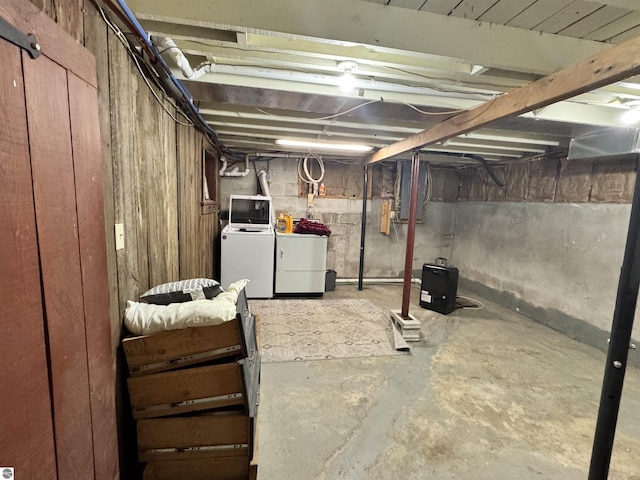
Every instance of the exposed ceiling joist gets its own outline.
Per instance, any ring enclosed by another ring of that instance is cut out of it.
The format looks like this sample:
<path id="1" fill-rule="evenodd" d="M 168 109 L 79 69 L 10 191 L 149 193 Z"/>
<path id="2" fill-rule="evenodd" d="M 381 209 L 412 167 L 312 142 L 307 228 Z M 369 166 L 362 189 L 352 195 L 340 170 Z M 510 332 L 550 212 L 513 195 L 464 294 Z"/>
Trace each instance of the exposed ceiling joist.
<path id="1" fill-rule="evenodd" d="M 404 152 L 450 138 L 479 128 L 497 120 L 531 111 L 640 73 L 640 36 L 592 56 L 564 69 L 478 107 L 450 118 L 428 129 L 382 149 L 375 153 L 369 158 L 368 163 L 374 163 Z"/>
<path id="2" fill-rule="evenodd" d="M 246 152 L 257 148 L 279 153 L 283 149 L 273 141 L 284 136 L 331 142 L 340 139 L 381 149 L 443 123 L 454 125 L 453 115 L 473 108 L 596 53 L 611 49 L 618 39 L 640 32 L 640 2 L 631 10 L 617 0 L 411 0 L 278 0 L 263 3 L 252 0 L 193 0 L 187 7 L 167 1 L 127 0 L 150 35 L 171 37 L 192 67 L 208 62 L 213 65 L 208 72 L 183 82 L 207 123 L 218 132 L 222 143 Z M 567 148 L 570 138 L 606 127 L 627 127 L 629 118 L 623 114 L 640 100 L 640 75 L 517 116 L 510 114 L 488 126 L 420 148 L 424 152 L 433 149 L 483 149 L 486 159 L 501 160 L 505 153 L 524 157 Z M 358 63 L 352 74 L 358 87 L 345 93 L 338 85 L 345 71 L 338 66 L 346 60 Z M 532 31 L 509 22 L 517 17 L 517 21 L 532 24 Z M 175 50 L 163 55 L 172 66 Z M 177 78 L 184 78 L 176 67 L 173 72 Z"/>
<path id="3" fill-rule="evenodd" d="M 243 87 L 268 89 L 278 91 L 303 93 L 333 96 L 340 96 L 344 95 L 337 84 L 339 78 L 320 74 L 307 74 L 282 70 L 259 68 L 218 66 L 215 75 L 200 78 L 200 82 Z M 462 93 L 455 91 L 445 91 L 423 87 L 414 87 L 385 82 L 379 82 L 374 79 L 356 80 L 355 89 L 361 89 L 362 93 L 358 97 L 366 100 L 387 101 L 415 105 L 423 105 L 449 109 L 465 109 L 474 107 L 494 96 L 486 94 Z M 179 70 L 174 69 L 174 74 L 179 75 Z"/>
<path id="4" fill-rule="evenodd" d="M 443 23 L 441 15 L 356 0 L 296 0 L 294 9 L 290 0 L 272 0 L 268 2 L 257 2 L 249 0 L 236 0 L 232 2 L 221 0 L 191 0 L 188 10 L 179 2 L 158 2 L 154 0 L 130 0 L 129 4 L 138 17 L 145 20 L 169 21 L 203 27 L 252 33 L 274 32 L 275 36 L 290 35 L 343 45 L 362 44 L 374 50 L 392 49 L 420 53 L 428 56 L 462 59 L 481 66 L 545 75 L 571 64 L 585 56 L 607 49 L 607 45 L 592 41 L 530 31 L 460 18 L 450 17 Z"/>

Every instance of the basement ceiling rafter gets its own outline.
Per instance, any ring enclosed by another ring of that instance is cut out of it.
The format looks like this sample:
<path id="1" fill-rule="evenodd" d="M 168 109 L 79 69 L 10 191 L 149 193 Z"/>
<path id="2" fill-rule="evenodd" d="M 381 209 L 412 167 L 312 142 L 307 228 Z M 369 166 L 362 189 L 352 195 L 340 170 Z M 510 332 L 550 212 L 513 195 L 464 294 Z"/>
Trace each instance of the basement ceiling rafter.
<path id="1" fill-rule="evenodd" d="M 191 0 L 187 9 L 180 2 L 159 2 L 155 0 L 132 0 L 128 2 L 140 19 L 186 24 L 202 27 L 251 33 L 271 32 L 273 36 L 290 38 L 293 42 L 299 38 L 356 47 L 362 45 L 374 50 L 416 52 L 434 57 L 457 59 L 490 67 L 547 75 L 588 55 L 606 49 L 607 45 L 596 42 L 533 32 L 516 28 L 458 18 L 450 18 L 444 23 L 442 16 L 427 12 L 417 12 L 407 9 L 390 7 L 360 0 L 296 0 L 295 5 L 288 0 L 272 0 L 268 2 L 257 2 L 249 0 Z"/>
<path id="2" fill-rule="evenodd" d="M 591 55 L 602 54 L 614 48 L 613 43 L 640 31 L 640 3 L 633 0 L 590 1 L 576 0 L 320 0 L 273 0 L 267 3 L 250 0 L 193 0 L 187 4 L 156 0 L 131 0 L 127 2 L 152 38 L 170 36 L 194 67 L 205 61 L 213 64 L 212 71 L 195 80 L 182 80 L 207 121 L 227 146 L 242 151 L 262 150 L 281 151 L 275 140 L 286 136 L 328 141 L 363 142 L 384 152 L 404 139 L 473 117 L 483 109 L 503 104 L 504 98 Z M 521 158 L 566 148 L 571 137 L 605 127 L 621 127 L 628 105 L 640 100 L 639 78 L 630 78 L 618 84 L 592 83 L 593 90 L 581 89 L 582 94 L 547 105 L 543 102 L 514 111 L 481 128 L 472 122 L 455 128 L 467 133 L 437 140 L 428 148 L 447 149 L 452 153 L 473 149 L 490 159 Z M 357 61 L 356 88 L 346 94 L 337 87 L 343 72 L 337 66 L 343 60 Z M 163 55 L 177 78 L 184 79 L 167 52 Z"/>
<path id="3" fill-rule="evenodd" d="M 477 129 L 497 120 L 531 111 L 620 80 L 640 73 L 640 36 L 601 53 L 597 54 L 560 71 L 469 111 L 462 113 L 440 123 L 431 128 L 381 150 L 371 156 L 368 163 L 373 163 L 407 151 L 450 138 Z"/>

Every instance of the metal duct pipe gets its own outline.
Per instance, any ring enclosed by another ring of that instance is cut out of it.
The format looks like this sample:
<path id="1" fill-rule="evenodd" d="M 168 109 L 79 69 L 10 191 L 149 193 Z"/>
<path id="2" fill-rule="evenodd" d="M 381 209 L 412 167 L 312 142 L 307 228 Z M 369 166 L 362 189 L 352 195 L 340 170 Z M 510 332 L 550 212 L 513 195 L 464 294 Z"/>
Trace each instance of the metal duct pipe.
<path id="1" fill-rule="evenodd" d="M 261 191 L 264 196 L 271 197 L 268 182 L 268 174 L 266 170 L 263 169 L 259 171 L 257 175 L 259 184 L 260 184 Z"/>
<path id="2" fill-rule="evenodd" d="M 268 183 L 268 174 L 265 169 L 261 169 L 257 175 L 261 190 L 263 195 L 271 198 L 270 190 Z M 276 217 L 275 212 L 272 207 L 270 214 L 270 220 L 272 224 L 276 224 Z"/>

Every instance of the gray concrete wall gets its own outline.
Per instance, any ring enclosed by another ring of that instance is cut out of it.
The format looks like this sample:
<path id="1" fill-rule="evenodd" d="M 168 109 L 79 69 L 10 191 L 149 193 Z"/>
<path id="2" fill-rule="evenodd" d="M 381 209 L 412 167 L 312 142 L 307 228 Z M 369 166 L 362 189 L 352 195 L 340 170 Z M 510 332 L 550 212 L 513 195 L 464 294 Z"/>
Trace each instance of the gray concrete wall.
<path id="1" fill-rule="evenodd" d="M 494 298 L 506 306 L 520 310 L 529 316 L 586 342 L 606 349 L 606 332 L 610 329 L 620 268 L 622 260 L 630 211 L 629 204 L 561 203 L 461 202 L 457 204 L 457 216 L 452 260 L 460 270 L 461 286 Z M 639 337 L 640 327 L 634 328 L 634 339 Z"/>
<path id="2" fill-rule="evenodd" d="M 496 301 L 582 341 L 605 350 L 614 307 L 618 277 L 624 249 L 630 207 L 629 203 L 571 203 L 556 201 L 521 201 L 532 196 L 533 189 L 530 185 L 518 202 L 498 201 L 433 201 L 428 208 L 425 223 L 417 224 L 413 264 L 413 271 L 420 271 L 422 264 L 443 256 L 460 269 L 461 287 Z M 362 203 L 361 198 L 343 198 L 317 197 L 314 201 L 314 217 L 331 227 L 333 233 L 328 242 L 327 268 L 336 270 L 339 278 L 354 278 L 358 276 Z M 380 234 L 381 205 L 384 199 L 378 192 L 368 201 L 365 255 L 365 277 L 400 277 L 404 270 L 407 224 L 392 224 L 391 235 Z M 278 159 L 270 162 L 270 188 L 276 212 L 290 213 L 297 218 L 306 216 L 306 197 L 299 196 L 297 161 L 293 159 Z M 230 193 L 255 194 L 258 190 L 255 173 L 251 172 L 246 178 L 221 178 L 220 197 L 223 208 L 227 208 Z M 447 189 L 440 172 L 433 179 L 438 191 L 456 190 L 451 184 Z M 354 192 L 363 179 L 355 177 L 348 182 Z M 480 188 L 464 188 L 464 175 L 459 191 L 476 191 Z M 449 194 L 436 193 L 435 198 L 446 199 Z M 633 338 L 640 338 L 640 327 L 636 327 Z M 639 364 L 638 354 L 632 351 L 631 357 Z M 372 182 L 389 181 L 375 176 Z M 553 168 L 554 175 L 563 175 Z M 389 191 L 383 187 L 376 191 Z"/>
<path id="3" fill-rule="evenodd" d="M 332 232 L 328 245 L 327 268 L 335 270 L 339 278 L 353 278 L 358 277 L 360 248 L 362 203 L 361 198 L 332 198 L 328 196 L 314 198 L 314 217 L 329 226 Z M 380 234 L 382 196 L 374 194 L 367 204 L 367 225 L 365 251 L 365 277 L 400 277 L 404 271 L 407 224 L 392 224 L 391 235 Z M 415 243 L 413 269 L 418 270 L 424 262 L 433 262 L 436 257 L 451 257 L 452 238 L 455 215 L 455 204 L 433 201 L 428 208 L 425 222 L 417 225 Z M 269 162 L 269 185 L 275 211 L 279 213 L 289 213 L 295 218 L 306 217 L 307 198 L 299 196 L 297 159 L 276 159 Z M 228 199 L 231 194 L 256 194 L 259 189 L 254 171 L 246 177 L 222 177 L 220 183 L 220 200 L 222 209 L 228 209 Z M 351 190 L 361 193 L 362 178 L 354 177 L 347 182 Z M 256 162 L 258 169 L 268 166 L 265 162 Z M 372 182 L 383 180 L 372 175 Z M 327 170 L 331 168 L 331 163 L 326 163 Z"/>
<path id="4" fill-rule="evenodd" d="M 365 277 L 397 277 L 403 275 L 404 271 L 407 224 L 392 224 L 391 232 L 389 236 L 379 233 L 381 205 L 382 201 L 378 199 L 371 202 L 373 211 L 368 215 L 368 223 L 365 253 Z M 416 228 L 412 270 L 421 270 L 423 263 L 433 263 L 437 257 L 451 258 L 453 230 L 455 218 L 455 203 L 431 202 L 427 209 L 424 223 L 417 224 Z"/>

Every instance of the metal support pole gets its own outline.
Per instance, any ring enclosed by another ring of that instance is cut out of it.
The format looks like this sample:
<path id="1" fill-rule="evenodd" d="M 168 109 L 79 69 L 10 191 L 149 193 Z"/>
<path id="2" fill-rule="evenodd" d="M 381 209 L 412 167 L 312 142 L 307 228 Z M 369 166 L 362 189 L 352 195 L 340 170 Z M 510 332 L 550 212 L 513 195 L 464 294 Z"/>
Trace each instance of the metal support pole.
<path id="1" fill-rule="evenodd" d="M 367 202 L 368 188 L 368 165 L 364 165 L 364 170 L 363 193 L 362 207 L 361 230 L 360 255 L 359 264 L 358 287 L 359 291 L 363 290 L 363 281 L 364 259 L 365 247 Z"/>
<path id="2" fill-rule="evenodd" d="M 405 262 L 403 292 L 403 296 L 401 314 L 402 318 L 408 318 L 409 314 L 409 308 L 411 289 L 411 284 L 413 261 L 415 230 L 417 214 L 418 192 L 420 157 L 419 152 L 415 152 L 412 159 L 409 219 L 407 229 L 406 253 Z"/>
<path id="3" fill-rule="evenodd" d="M 640 282 L 640 172 L 638 158 L 636 156 L 636 181 L 625 250 L 618 288 L 603 382 L 588 479 L 593 480 L 606 480 L 608 476 L 624 380 Z"/>

